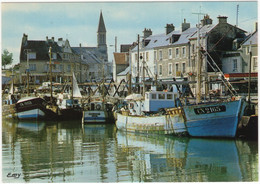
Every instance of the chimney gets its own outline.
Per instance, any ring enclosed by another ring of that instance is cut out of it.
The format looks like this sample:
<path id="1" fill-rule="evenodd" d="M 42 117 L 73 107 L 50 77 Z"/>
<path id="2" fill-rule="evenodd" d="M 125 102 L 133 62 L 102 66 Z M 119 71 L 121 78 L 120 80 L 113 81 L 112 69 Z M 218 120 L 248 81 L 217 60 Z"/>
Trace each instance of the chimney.
<path id="1" fill-rule="evenodd" d="M 202 21 L 201 19 L 201 22 L 202 26 L 203 26 L 207 25 L 212 24 L 213 21 L 212 20 L 209 16 L 210 15 L 205 15 L 203 19 Z"/>
<path id="2" fill-rule="evenodd" d="M 183 32 L 188 29 L 190 28 L 190 23 L 186 23 L 186 19 L 184 19 L 184 22 L 182 24 L 182 32 Z"/>
<path id="3" fill-rule="evenodd" d="M 54 42 L 54 37 L 52 37 L 52 41 Z"/>
<path id="4" fill-rule="evenodd" d="M 48 43 L 48 36 L 46 36 L 46 40 Z"/>
<path id="5" fill-rule="evenodd" d="M 256 22 L 255 25 L 255 30 L 257 33 L 258 29 L 258 22 Z"/>
<path id="6" fill-rule="evenodd" d="M 175 28 L 173 24 L 166 24 L 166 28 L 165 26 L 166 30 L 166 35 L 170 33 L 175 30 Z"/>
<path id="7" fill-rule="evenodd" d="M 22 44 L 25 45 L 28 39 L 28 34 L 27 36 L 24 32 L 22 40 Z"/>
<path id="8" fill-rule="evenodd" d="M 227 23 L 227 18 L 229 17 L 224 16 L 220 16 L 216 18 L 220 19 L 219 20 L 219 24 L 223 23 Z"/>
<path id="9" fill-rule="evenodd" d="M 151 34 L 152 36 L 152 32 L 151 29 L 147 29 L 145 28 L 143 32 L 144 38 L 144 39 L 150 36 Z"/>
<path id="10" fill-rule="evenodd" d="M 58 38 L 58 41 L 63 41 L 63 38 Z"/>

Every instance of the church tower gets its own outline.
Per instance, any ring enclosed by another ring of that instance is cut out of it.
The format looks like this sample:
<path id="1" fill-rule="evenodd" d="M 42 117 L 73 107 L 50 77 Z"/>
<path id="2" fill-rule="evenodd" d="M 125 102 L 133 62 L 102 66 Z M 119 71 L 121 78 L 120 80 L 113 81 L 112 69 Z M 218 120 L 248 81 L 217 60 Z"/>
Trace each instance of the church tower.
<path id="1" fill-rule="evenodd" d="M 103 56 L 104 61 L 107 61 L 107 52 L 106 35 L 106 29 L 103 18 L 102 11 L 100 13 L 99 23 L 97 33 L 97 44 L 98 50 L 102 53 L 104 57 Z"/>

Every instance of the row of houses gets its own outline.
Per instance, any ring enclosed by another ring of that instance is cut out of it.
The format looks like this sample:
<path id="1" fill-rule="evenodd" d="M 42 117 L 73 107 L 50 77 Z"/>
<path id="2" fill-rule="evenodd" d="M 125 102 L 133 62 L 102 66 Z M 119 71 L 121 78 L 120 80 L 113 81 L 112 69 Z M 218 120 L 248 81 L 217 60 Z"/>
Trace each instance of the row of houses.
<path id="1" fill-rule="evenodd" d="M 175 30 L 174 24 L 166 24 L 165 33 L 153 35 L 151 29 L 144 29 L 140 42 L 139 37 L 135 44 L 132 44 L 128 52 L 114 53 L 115 60 L 115 64 L 122 63 L 122 59 L 117 56 L 122 53 L 125 57 L 124 63 L 125 70 L 121 67 L 120 72 L 115 75 L 122 80 L 122 74 L 131 73 L 133 78 L 139 78 L 139 83 L 144 79 L 155 78 L 161 80 L 174 79 L 181 80 L 196 81 L 197 69 L 198 49 L 206 51 L 202 56 L 201 76 L 203 81 L 202 86 L 205 95 L 207 91 L 220 88 L 218 83 L 215 84 L 211 81 L 218 81 L 220 73 L 216 71 L 215 63 L 230 81 L 245 78 L 245 73 L 248 78 L 250 59 L 251 61 L 251 71 L 256 80 L 257 80 L 257 43 L 257 23 L 255 32 L 248 35 L 246 31 L 232 25 L 227 22 L 227 17 L 223 16 L 218 16 L 218 23 L 215 25 L 209 15 L 205 15 L 201 21 L 200 27 L 192 27 L 184 20 L 181 26 L 181 30 Z M 200 48 L 198 48 L 198 39 L 200 43 Z M 192 88 L 195 93 L 195 84 Z M 142 71 L 145 67 L 145 72 Z"/>
<path id="2" fill-rule="evenodd" d="M 19 74 L 19 83 L 25 84 L 27 80 L 27 72 L 29 69 L 29 79 L 30 83 L 39 84 L 50 80 L 50 71 L 52 71 L 52 81 L 57 82 L 63 83 L 71 80 L 72 73 L 74 73 L 77 79 L 81 83 L 100 79 L 104 76 L 111 76 L 111 64 L 109 64 L 108 59 L 106 39 L 106 29 L 103 18 L 102 11 L 100 15 L 97 33 L 97 47 L 82 47 L 80 43 L 78 47 L 71 47 L 68 39 L 59 38 L 56 41 L 54 37 L 50 38 L 46 37 L 46 40 L 29 40 L 28 35 L 24 34 L 22 38 L 21 48 L 20 53 Z M 52 67 L 52 70 L 50 70 L 50 62 Z"/>

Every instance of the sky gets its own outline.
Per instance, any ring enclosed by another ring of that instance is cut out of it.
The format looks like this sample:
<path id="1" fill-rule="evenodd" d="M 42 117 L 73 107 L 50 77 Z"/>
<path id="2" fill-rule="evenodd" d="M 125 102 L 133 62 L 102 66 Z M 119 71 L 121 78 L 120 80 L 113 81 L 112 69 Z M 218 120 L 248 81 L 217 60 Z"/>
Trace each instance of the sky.
<path id="1" fill-rule="evenodd" d="M 118 52 L 121 44 L 130 44 L 137 41 L 137 34 L 143 35 L 144 28 L 152 29 L 153 35 L 164 33 L 166 24 L 173 24 L 176 30 L 180 30 L 184 18 L 194 28 L 198 22 L 198 15 L 194 14 L 200 12 L 204 14 L 208 14 L 213 21 L 213 24 L 217 24 L 219 15 L 228 17 L 227 22 L 232 25 L 236 25 L 237 13 L 237 5 L 239 5 L 238 12 L 238 27 L 250 33 L 255 30 L 255 24 L 258 20 L 258 14 L 257 1 L 137 1 L 80 1 L 59 1 L 44 3 L 47 1 L 13 1 L 1 0 L 1 52 L 6 49 L 13 54 L 13 64 L 19 63 L 19 57 L 22 38 L 24 33 L 28 35 L 28 40 L 46 40 L 47 35 L 49 38 L 54 37 L 56 41 L 60 38 L 68 39 L 71 47 L 78 47 L 81 42 L 83 47 L 97 45 L 97 32 L 100 10 L 102 12 L 107 32 L 108 60 L 112 62 L 115 49 L 115 37 L 117 37 L 117 50 Z"/>

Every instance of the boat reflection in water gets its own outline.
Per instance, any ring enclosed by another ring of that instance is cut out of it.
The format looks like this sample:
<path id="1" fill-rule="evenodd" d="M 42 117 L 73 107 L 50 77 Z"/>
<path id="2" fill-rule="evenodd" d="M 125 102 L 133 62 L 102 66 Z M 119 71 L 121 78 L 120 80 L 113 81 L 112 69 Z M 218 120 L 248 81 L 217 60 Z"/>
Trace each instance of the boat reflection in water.
<path id="1" fill-rule="evenodd" d="M 258 181 L 258 153 L 257 142 L 253 141 L 231 140 L 201 139 L 185 137 L 177 137 L 161 135 L 152 135 L 140 134 L 116 131 L 116 126 L 112 124 L 82 124 L 80 120 L 78 122 L 74 121 L 50 122 L 3 122 L 2 127 L 2 177 L 4 182 L 11 183 L 22 183 L 26 182 L 33 183 L 41 183 L 54 182 L 58 183 L 69 182 L 90 182 L 94 183 L 99 182 L 171 182 L 226 181 Z M 13 174 L 17 174 L 18 178 L 12 178 Z"/>
<path id="2" fill-rule="evenodd" d="M 125 151 L 129 155 L 136 159 L 132 160 L 133 170 L 133 178 L 139 178 L 139 181 L 168 182 L 202 182 L 225 181 L 247 181 L 250 177 L 249 181 L 254 180 L 254 176 L 258 173 L 253 173 L 254 169 L 251 170 L 243 165 L 248 161 L 248 157 L 239 157 L 243 155 L 244 150 L 250 151 L 250 147 L 244 142 L 240 140 L 229 140 L 207 139 L 160 136 L 151 136 L 142 134 L 138 134 L 121 132 L 117 132 L 118 143 Z M 256 171 L 257 169 L 257 160 L 255 160 Z"/>
<path id="3" fill-rule="evenodd" d="M 38 133 L 40 131 L 44 130 L 46 124 L 44 123 L 46 122 L 31 122 L 21 121 L 17 123 L 17 128 L 19 129 L 23 129 L 25 131 L 33 132 Z"/>

